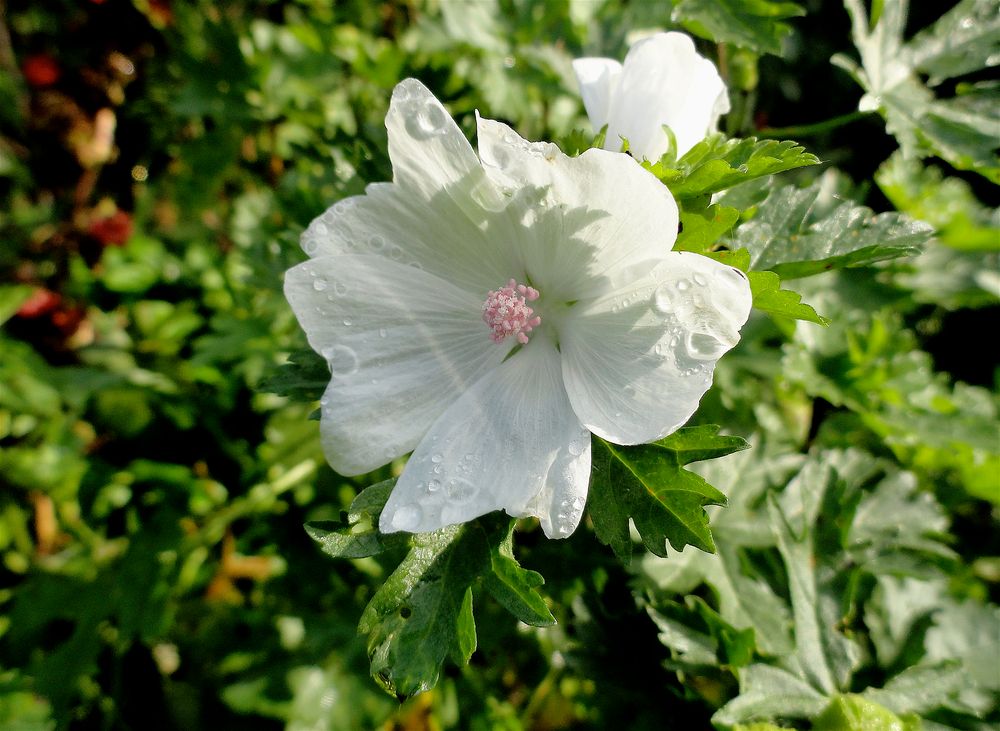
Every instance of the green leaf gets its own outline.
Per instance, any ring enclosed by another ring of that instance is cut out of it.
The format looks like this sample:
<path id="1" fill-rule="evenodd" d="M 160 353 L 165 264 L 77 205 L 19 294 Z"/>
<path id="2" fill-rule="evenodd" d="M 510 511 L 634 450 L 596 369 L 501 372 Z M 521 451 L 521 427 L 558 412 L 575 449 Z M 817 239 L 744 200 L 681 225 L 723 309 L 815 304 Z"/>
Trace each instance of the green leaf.
<path id="1" fill-rule="evenodd" d="M 796 292 L 780 288 L 780 278 L 776 273 L 767 271 L 753 271 L 747 273 L 753 297 L 753 304 L 755 308 L 773 315 L 777 315 L 811 322 L 822 325 L 827 325 L 830 320 L 818 314 L 812 306 L 801 302 L 801 295 Z"/>
<path id="2" fill-rule="evenodd" d="M 358 558 L 374 556 L 389 548 L 405 546 L 406 534 L 398 533 L 387 535 L 380 533 L 377 528 L 378 517 L 395 484 L 395 478 L 372 485 L 364 490 L 354 499 L 344 521 L 320 521 L 307 523 L 305 527 L 307 534 L 320 545 L 321 551 L 335 558 Z"/>
<path id="3" fill-rule="evenodd" d="M 919 718 L 912 716 L 900 717 L 880 705 L 855 694 L 845 694 L 834 697 L 828 706 L 813 722 L 812 731 L 920 731 L 921 725 Z"/>
<path id="4" fill-rule="evenodd" d="M 471 585 L 490 565 L 489 548 L 485 532 L 476 522 L 411 536 L 412 550 L 374 595 L 361 617 L 358 631 L 368 635 L 368 649 L 372 675 L 386 691 L 402 699 L 430 689 L 437 683 L 444 660 L 449 656 L 458 663 L 466 663 L 475 647 L 475 628 L 472 616 Z"/>
<path id="5" fill-rule="evenodd" d="M 706 551 L 714 551 L 714 546 L 704 509 L 708 504 L 725 504 L 726 497 L 696 474 L 683 468 L 690 463 L 720 457 L 749 447 L 741 437 L 718 435 L 719 426 L 685 427 L 653 444 L 623 447 L 594 438 L 592 483 L 588 507 L 598 538 L 611 547 L 624 563 L 631 558 L 632 545 L 629 533 L 629 518 L 634 523 L 648 549 L 656 555 L 665 556 L 667 540 L 677 551 L 689 544 Z"/>
<path id="6" fill-rule="evenodd" d="M 682 210 L 680 214 L 681 229 L 673 249 L 675 251 L 690 251 L 698 253 L 704 253 L 723 236 L 732 231 L 739 218 L 739 211 L 734 208 L 725 207 L 718 205 L 712 205 L 705 209 L 695 210 Z"/>
<path id="7" fill-rule="evenodd" d="M 801 6 L 791 2 L 767 0 L 681 0 L 674 8 L 672 19 L 680 23 L 691 32 L 713 41 L 730 43 L 764 53 L 781 54 L 782 39 L 792 31 L 791 27 L 783 21 L 792 17 L 802 16 L 806 13 Z"/>
<path id="8" fill-rule="evenodd" d="M 822 180 L 806 188 L 789 185 L 773 187 L 765 200 L 759 205 L 753 218 L 740 226 L 736 232 L 734 246 L 745 248 L 750 252 L 752 269 L 774 271 L 783 279 L 809 276 L 833 269 L 867 266 L 880 261 L 915 254 L 934 232 L 929 225 L 896 213 L 875 214 L 868 208 L 843 199 L 830 206 L 820 199 L 823 189 Z"/>
<path id="9" fill-rule="evenodd" d="M 533 626 L 552 626 L 556 621 L 536 588 L 544 584 L 544 579 L 539 573 L 522 568 L 513 556 L 513 534 L 514 522 L 512 521 L 502 540 L 492 543 L 490 550 L 491 571 L 484 575 L 484 585 L 494 598 L 520 621 Z"/>
<path id="10" fill-rule="evenodd" d="M 292 352 L 288 357 L 288 362 L 277 367 L 270 376 L 262 380 L 258 387 L 258 391 L 274 393 L 292 400 L 311 403 L 320 399 L 330 380 L 330 371 L 325 359 L 311 349 L 307 348 Z"/>
<path id="11" fill-rule="evenodd" d="M 18 310 L 23 303 L 29 298 L 32 293 L 34 288 L 28 285 L 5 285 L 0 288 L 0 326 L 11 318 Z"/>
<path id="12" fill-rule="evenodd" d="M 907 158 L 898 150 L 876 172 L 875 179 L 880 189 L 898 210 L 932 225 L 936 230 L 936 239 L 952 248 L 969 251 L 1000 251 L 1000 209 L 989 209 L 977 200 L 969 184 L 959 178 L 943 176 L 937 168 L 923 165 L 917 160 Z"/>
<path id="13" fill-rule="evenodd" d="M 907 0 L 887 0 L 877 23 L 872 28 L 861 0 L 844 0 L 852 20 L 852 35 L 861 57 L 861 65 L 841 54 L 834 56 L 833 62 L 848 71 L 866 91 L 859 105 L 861 111 L 877 111 L 885 118 L 888 131 L 896 137 L 907 157 L 937 155 L 959 169 L 975 171 L 994 182 L 1000 182 L 1000 160 L 997 156 L 998 139 L 995 132 L 1000 121 L 1000 96 L 996 83 L 957 84 L 955 97 L 941 98 L 919 79 L 919 72 L 931 73 L 933 86 L 955 74 L 965 74 L 996 64 L 996 14 L 995 3 L 962 3 L 907 45 L 903 40 L 908 6 Z M 966 31 L 979 24 L 979 29 L 971 34 L 978 38 L 967 51 L 953 34 L 955 24 Z M 992 19 L 979 23 L 980 13 L 992 14 Z"/>
<path id="14" fill-rule="evenodd" d="M 723 134 L 716 134 L 700 142 L 691 149 L 671 168 L 660 162 L 653 164 L 643 163 L 649 170 L 668 186 L 675 197 L 681 200 L 701 198 L 751 180 L 793 169 L 819 164 L 820 160 L 793 141 L 761 140 L 752 137 L 743 139 L 727 139 Z"/>
<path id="15" fill-rule="evenodd" d="M 387 692 L 406 698 L 435 686 L 445 657 L 460 665 L 468 662 L 477 645 L 473 603 L 473 585 L 480 579 L 498 602 L 523 622 L 536 626 L 551 626 L 556 621 L 535 588 L 545 583 L 541 574 L 521 568 L 513 556 L 513 520 L 496 513 L 476 521 L 426 534 L 382 534 L 377 530 L 378 517 L 395 483 L 394 478 L 366 488 L 353 501 L 344 520 L 307 523 L 306 532 L 319 544 L 324 553 L 337 558 L 363 558 L 409 545 L 411 550 L 365 608 L 358 629 L 369 636 L 368 644 L 372 675 Z"/>

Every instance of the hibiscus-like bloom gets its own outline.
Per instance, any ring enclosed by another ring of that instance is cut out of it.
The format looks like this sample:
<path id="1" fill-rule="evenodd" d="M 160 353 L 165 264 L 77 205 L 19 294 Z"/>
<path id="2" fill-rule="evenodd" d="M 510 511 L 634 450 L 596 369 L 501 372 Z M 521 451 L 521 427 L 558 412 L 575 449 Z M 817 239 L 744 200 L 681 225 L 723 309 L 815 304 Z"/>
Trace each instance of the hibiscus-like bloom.
<path id="1" fill-rule="evenodd" d="M 386 121 L 394 182 L 369 185 L 365 194 L 340 201 L 311 223 L 301 240 L 309 259 L 287 271 L 284 291 L 313 348 L 328 360 L 332 378 L 321 401 L 321 444 L 333 468 L 345 475 L 365 473 L 413 450 L 379 519 L 382 532 L 432 530 L 501 509 L 515 516 L 538 516 L 546 536 L 563 538 L 577 527 L 586 501 L 590 469 L 590 432 L 619 444 L 646 443 L 674 431 L 690 417 L 711 382 L 715 360 L 736 344 L 752 298 L 741 272 L 702 256 L 670 251 L 678 229 L 678 210 L 668 190 L 629 156 L 594 149 L 570 159 L 551 143 L 528 143 L 502 123 L 478 118 L 478 156 L 438 100 L 416 80 L 405 80 L 395 88 Z"/>
<path id="2" fill-rule="evenodd" d="M 716 129 L 719 117 L 731 109 L 726 88 L 713 63 L 698 54 L 690 37 L 679 32 L 658 33 L 631 46 L 623 64 L 612 59 L 595 57 L 576 59 L 573 63 L 586 111 L 595 132 L 607 125 L 604 149 L 620 150 L 623 138 L 628 140 L 630 150 L 636 157 L 656 161 L 668 150 L 669 140 L 662 126 L 667 125 L 675 136 L 678 158 Z"/>

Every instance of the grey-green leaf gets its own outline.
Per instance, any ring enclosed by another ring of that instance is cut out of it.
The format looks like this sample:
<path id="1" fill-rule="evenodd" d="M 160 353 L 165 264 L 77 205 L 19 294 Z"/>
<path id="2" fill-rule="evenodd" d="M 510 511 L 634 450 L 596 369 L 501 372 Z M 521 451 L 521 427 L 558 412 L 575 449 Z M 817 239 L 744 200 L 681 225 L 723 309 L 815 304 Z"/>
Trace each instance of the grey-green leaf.
<path id="1" fill-rule="evenodd" d="M 847 200 L 836 201 L 831 204 L 820 200 L 823 188 L 820 181 L 806 188 L 789 185 L 773 187 L 767 198 L 759 205 L 755 216 L 737 229 L 734 246 L 746 248 L 750 252 L 752 269 L 773 271 L 783 279 L 809 276 L 833 269 L 871 265 L 877 262 L 918 253 L 921 246 L 933 235 L 933 229 L 927 224 L 896 213 L 874 214 L 872 210 Z"/>
<path id="2" fill-rule="evenodd" d="M 730 43 L 759 52 L 780 55 L 782 51 L 782 39 L 793 31 L 786 19 L 806 14 L 801 6 L 792 2 L 765 0 L 682 0 L 674 6 L 672 20 L 680 23 L 691 32 L 714 41 Z"/>

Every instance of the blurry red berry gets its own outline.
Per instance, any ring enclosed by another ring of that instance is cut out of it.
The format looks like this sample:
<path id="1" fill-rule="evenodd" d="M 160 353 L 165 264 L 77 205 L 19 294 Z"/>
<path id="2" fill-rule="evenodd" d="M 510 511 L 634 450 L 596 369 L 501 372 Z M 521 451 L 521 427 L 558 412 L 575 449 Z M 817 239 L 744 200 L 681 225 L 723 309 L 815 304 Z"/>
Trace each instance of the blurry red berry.
<path id="1" fill-rule="evenodd" d="M 125 244 L 132 235 L 133 227 L 132 217 L 126 212 L 120 210 L 109 216 L 95 220 L 88 229 L 88 233 L 100 242 L 103 246 L 114 245 L 121 246 Z"/>
<path id="2" fill-rule="evenodd" d="M 22 72 L 29 85 L 37 87 L 45 87 L 54 84 L 60 77 L 61 71 L 57 62 L 53 57 L 44 53 L 28 56 L 22 63 Z"/>
<path id="3" fill-rule="evenodd" d="M 40 288 L 36 289 L 20 307 L 17 312 L 17 315 L 26 319 L 34 319 L 50 313 L 60 305 L 62 299 L 60 295 L 45 288 Z"/>

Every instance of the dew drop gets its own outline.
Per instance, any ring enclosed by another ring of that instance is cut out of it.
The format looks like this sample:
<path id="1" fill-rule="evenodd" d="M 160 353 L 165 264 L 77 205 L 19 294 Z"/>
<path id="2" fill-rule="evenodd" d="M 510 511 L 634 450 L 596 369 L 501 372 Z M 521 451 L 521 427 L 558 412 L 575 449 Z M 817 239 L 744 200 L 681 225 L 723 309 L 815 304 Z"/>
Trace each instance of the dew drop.
<path id="1" fill-rule="evenodd" d="M 412 531 L 419 526 L 422 518 L 422 509 L 417 505 L 410 505 L 402 506 L 396 510 L 390 521 L 393 528 L 404 531 Z"/>
<path id="2" fill-rule="evenodd" d="M 668 284 L 663 284 L 656 289 L 653 296 L 653 300 L 655 308 L 664 314 L 673 314 L 675 309 L 674 304 L 675 293 L 671 289 Z"/>
<path id="3" fill-rule="evenodd" d="M 424 104 L 413 114 L 407 118 L 405 125 L 410 134 L 419 139 L 424 139 L 445 132 L 448 117 L 441 107 L 434 104 Z"/>
<path id="4" fill-rule="evenodd" d="M 335 282 L 333 286 L 334 293 L 338 296 L 342 296 L 346 295 L 348 291 L 348 287 L 344 284 L 340 282 Z"/>
<path id="5" fill-rule="evenodd" d="M 685 291 L 689 289 L 691 285 L 686 279 L 681 279 L 676 282 L 676 288 L 681 291 Z"/>
<path id="6" fill-rule="evenodd" d="M 694 283 L 700 286 L 706 286 L 708 283 L 707 279 L 699 273 L 695 273 L 692 277 Z"/>
<path id="7" fill-rule="evenodd" d="M 328 228 L 327 224 L 322 221 L 317 221 L 312 224 L 312 233 L 318 236 L 325 236 L 328 232 Z"/>
<path id="8" fill-rule="evenodd" d="M 380 328 L 378 332 L 379 336 L 383 338 L 387 337 L 387 332 L 386 328 Z"/>
<path id="9" fill-rule="evenodd" d="M 569 443 L 568 448 L 569 453 L 574 456 L 580 456 L 586 449 L 590 442 L 589 434 L 573 440 Z"/>
<path id="10" fill-rule="evenodd" d="M 369 244 L 376 250 L 381 250 L 385 245 L 385 241 L 383 237 L 377 235 L 373 235 L 369 240 Z"/>
<path id="11" fill-rule="evenodd" d="M 336 345 L 329 348 L 325 348 L 321 353 L 328 363 L 331 373 L 335 377 L 346 377 L 356 372 L 358 367 L 358 359 L 354 350 L 347 346 L 341 345 Z"/>
<path id="12" fill-rule="evenodd" d="M 719 340 L 711 334 L 698 332 L 692 332 L 687 335 L 685 339 L 685 347 L 690 357 L 696 360 L 705 361 L 713 361 L 718 359 L 728 349 L 727 345 Z"/>
<path id="13" fill-rule="evenodd" d="M 427 491 L 431 493 L 435 493 L 441 489 L 442 485 L 441 481 L 435 478 L 433 478 L 427 482 Z"/>
<path id="14" fill-rule="evenodd" d="M 344 319 L 342 322 L 344 326 L 349 327 L 352 325 L 352 321 L 348 319 Z"/>
<path id="15" fill-rule="evenodd" d="M 430 459 L 432 463 L 438 464 L 442 462 L 443 458 L 444 457 L 440 454 L 437 453 L 432 455 Z"/>
<path id="16" fill-rule="evenodd" d="M 313 287 L 315 291 L 320 292 L 326 290 L 328 286 L 327 280 L 321 277 L 318 277 L 313 280 Z"/>

